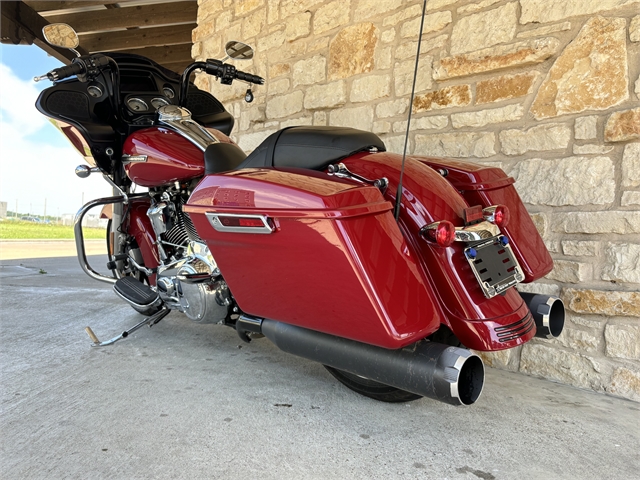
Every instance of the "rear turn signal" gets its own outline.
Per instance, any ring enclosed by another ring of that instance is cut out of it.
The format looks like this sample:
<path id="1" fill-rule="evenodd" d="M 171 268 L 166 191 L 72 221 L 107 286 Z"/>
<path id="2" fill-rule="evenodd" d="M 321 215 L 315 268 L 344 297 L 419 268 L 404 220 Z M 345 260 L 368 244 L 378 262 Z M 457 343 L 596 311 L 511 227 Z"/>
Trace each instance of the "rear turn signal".
<path id="1" fill-rule="evenodd" d="M 450 221 L 443 221 L 435 222 L 422 228 L 421 231 L 422 236 L 429 240 L 434 241 L 441 247 L 449 247 L 454 242 L 456 231 L 454 226 Z"/>
<path id="2" fill-rule="evenodd" d="M 483 209 L 484 219 L 496 225 L 501 228 L 506 226 L 508 223 L 510 218 L 510 214 L 508 208 L 504 205 L 498 205 L 494 206 L 491 206 Z"/>

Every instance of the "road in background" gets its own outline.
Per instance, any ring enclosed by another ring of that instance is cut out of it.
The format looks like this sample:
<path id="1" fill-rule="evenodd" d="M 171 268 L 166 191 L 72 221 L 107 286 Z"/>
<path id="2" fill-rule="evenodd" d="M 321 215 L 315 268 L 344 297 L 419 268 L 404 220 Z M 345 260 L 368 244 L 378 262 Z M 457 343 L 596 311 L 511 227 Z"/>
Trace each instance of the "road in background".
<path id="1" fill-rule="evenodd" d="M 0 243 L 0 260 L 32 259 L 39 258 L 48 258 L 77 256 L 75 240 L 2 240 Z M 106 240 L 85 240 L 85 249 L 87 255 L 93 255 L 106 254 Z"/>
<path id="2" fill-rule="evenodd" d="M 101 339 L 111 338 L 142 318 L 115 296 L 109 285 L 93 281 L 81 272 L 75 257 L 0 262 L 1 340 L 0 476 L 4 479 L 96 478 L 149 479 L 393 479 L 636 479 L 640 468 L 640 404 L 518 374 L 488 369 L 484 393 L 473 407 L 454 407 L 426 399 L 406 404 L 385 404 L 357 395 L 335 381 L 321 365 L 282 353 L 265 338 L 244 345 L 231 328 L 196 324 L 174 312 L 150 330 L 147 326 L 114 346 L 92 349 L 83 328 L 89 324 Z M 107 257 L 90 257 L 92 264 L 104 265 Z"/>

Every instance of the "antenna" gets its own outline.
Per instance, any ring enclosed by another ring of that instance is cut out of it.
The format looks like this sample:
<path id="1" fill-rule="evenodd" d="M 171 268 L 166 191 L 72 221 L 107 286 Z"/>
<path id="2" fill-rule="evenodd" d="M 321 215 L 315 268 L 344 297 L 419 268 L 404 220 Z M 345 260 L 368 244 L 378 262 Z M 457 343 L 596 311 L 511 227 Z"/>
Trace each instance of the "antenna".
<path id="1" fill-rule="evenodd" d="M 425 14 L 427 0 L 423 0 L 422 15 L 420 26 L 416 57 L 412 86 L 406 132 L 402 160 L 401 168 L 394 209 L 394 216 L 397 222 L 399 217 L 402 194 L 402 186 L 405 163 L 408 143 L 408 139 L 412 112 L 419 61 Z"/>

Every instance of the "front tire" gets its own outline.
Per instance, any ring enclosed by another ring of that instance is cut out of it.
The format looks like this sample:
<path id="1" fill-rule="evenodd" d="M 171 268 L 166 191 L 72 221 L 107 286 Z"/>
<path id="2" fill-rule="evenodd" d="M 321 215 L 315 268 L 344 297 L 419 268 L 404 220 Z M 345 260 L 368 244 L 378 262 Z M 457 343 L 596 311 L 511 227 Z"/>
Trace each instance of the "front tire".
<path id="1" fill-rule="evenodd" d="M 413 401 L 422 398 L 422 396 L 371 380 L 360 376 L 325 365 L 324 366 L 328 372 L 349 389 L 354 391 L 360 394 L 379 401 L 390 403 L 399 403 Z"/>

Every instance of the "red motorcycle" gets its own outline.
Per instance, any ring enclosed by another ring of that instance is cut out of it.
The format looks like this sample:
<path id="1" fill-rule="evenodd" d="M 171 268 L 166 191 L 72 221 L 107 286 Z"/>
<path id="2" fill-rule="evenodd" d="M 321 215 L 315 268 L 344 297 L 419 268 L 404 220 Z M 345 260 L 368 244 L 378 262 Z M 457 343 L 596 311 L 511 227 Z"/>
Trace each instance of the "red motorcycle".
<path id="1" fill-rule="evenodd" d="M 509 178 L 501 169 L 450 160 L 391 154 L 375 134 L 350 128 L 298 126 L 283 129 L 271 135 L 248 156 L 228 136 L 235 121 L 214 96 L 195 87 L 188 79 L 196 69 L 215 76 L 223 86 L 237 80 L 260 85 L 264 80 L 217 59 L 192 63 L 181 77 L 144 57 L 120 53 L 81 55 L 70 64 L 43 75 L 55 83 L 38 97 L 37 110 L 52 118 L 90 164 L 75 169 L 81 178 L 98 171 L 120 194 L 87 203 L 77 214 L 75 232 L 80 266 L 92 278 L 113 284 L 115 293 L 147 318 L 117 337 L 102 343 L 89 328 L 94 347 L 112 344 L 144 325 L 154 325 L 174 309 L 194 321 L 231 326 L 245 342 L 264 335 L 284 351 L 322 363 L 342 384 L 359 393 L 386 402 L 402 402 L 425 396 L 456 405 L 475 403 L 484 383 L 483 361 L 470 350 L 493 351 L 517 347 L 536 335 L 549 338 L 561 334 L 565 309 L 557 297 L 519 293 L 513 286 L 541 278 L 552 269 L 552 260 Z M 91 208 L 113 205 L 108 231 L 109 264 L 113 277 L 97 273 L 87 262 L 80 222 Z M 48 37 L 73 41 L 51 43 L 75 49 L 75 31 L 61 24 L 46 27 Z M 227 52 L 233 58 L 250 58 L 254 52 L 244 44 L 229 42 Z M 133 184 L 149 188 L 146 193 L 130 193 Z"/>

